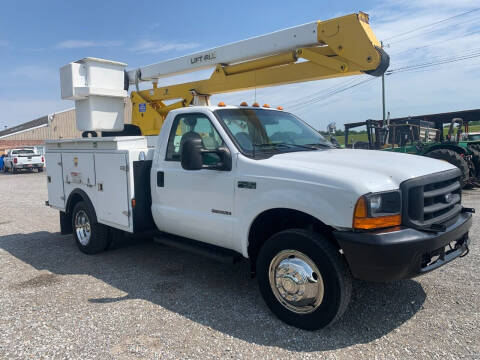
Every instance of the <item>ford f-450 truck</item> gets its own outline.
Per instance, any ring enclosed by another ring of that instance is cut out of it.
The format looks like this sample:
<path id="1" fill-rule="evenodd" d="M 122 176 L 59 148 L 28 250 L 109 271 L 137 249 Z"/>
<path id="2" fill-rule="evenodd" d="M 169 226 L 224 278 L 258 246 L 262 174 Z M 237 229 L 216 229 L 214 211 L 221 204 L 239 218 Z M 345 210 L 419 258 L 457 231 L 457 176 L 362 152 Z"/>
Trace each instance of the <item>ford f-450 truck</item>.
<path id="1" fill-rule="evenodd" d="M 280 110 L 246 106 L 193 106 L 169 111 L 158 136 L 136 136 L 106 137 L 46 141 L 48 205 L 59 210 L 62 233 L 72 233 L 80 250 L 90 255 L 106 250 L 113 236 L 120 230 L 130 233 L 158 230 L 159 238 L 221 254 L 236 254 L 250 260 L 252 273 L 256 274 L 262 296 L 273 313 L 287 323 L 305 329 L 317 329 L 332 323 L 342 315 L 349 303 L 353 278 L 371 281 L 387 281 L 410 278 L 432 271 L 467 252 L 473 210 L 462 206 L 458 169 L 446 162 L 412 155 L 352 149 L 336 149 L 316 131 L 294 115 Z"/>

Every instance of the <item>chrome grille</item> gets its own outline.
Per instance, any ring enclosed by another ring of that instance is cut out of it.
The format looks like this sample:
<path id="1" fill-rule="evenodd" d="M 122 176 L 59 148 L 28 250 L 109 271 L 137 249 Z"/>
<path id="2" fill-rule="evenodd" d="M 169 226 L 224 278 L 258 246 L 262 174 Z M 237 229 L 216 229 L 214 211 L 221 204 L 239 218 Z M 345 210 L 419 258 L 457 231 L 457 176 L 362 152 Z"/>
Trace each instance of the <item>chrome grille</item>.
<path id="1" fill-rule="evenodd" d="M 448 226 L 456 220 L 462 209 L 461 202 L 460 172 L 457 168 L 449 171 L 425 176 L 406 181 L 401 185 L 403 200 L 403 223 L 407 226 L 423 229 L 429 229 L 436 226 L 443 225 Z"/>

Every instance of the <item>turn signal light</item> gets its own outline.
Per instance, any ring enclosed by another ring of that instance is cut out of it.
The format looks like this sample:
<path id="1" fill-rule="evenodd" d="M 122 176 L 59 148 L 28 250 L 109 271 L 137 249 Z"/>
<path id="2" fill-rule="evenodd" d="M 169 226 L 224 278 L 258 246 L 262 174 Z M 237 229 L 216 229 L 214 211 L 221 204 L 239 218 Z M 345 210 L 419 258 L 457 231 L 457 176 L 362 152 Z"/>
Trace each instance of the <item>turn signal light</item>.
<path id="1" fill-rule="evenodd" d="M 240 105 L 241 106 L 248 106 L 247 102 L 243 101 Z"/>
<path id="2" fill-rule="evenodd" d="M 218 105 L 220 107 L 224 107 L 227 105 L 223 102 L 219 102 Z"/>
<path id="3" fill-rule="evenodd" d="M 263 107 L 266 108 L 270 108 L 270 105 L 268 104 L 264 104 Z"/>
<path id="4" fill-rule="evenodd" d="M 372 217 L 368 217 L 368 213 L 367 204 L 365 199 L 366 198 L 362 196 L 357 202 L 354 213 L 353 224 L 353 229 L 363 229 L 361 230 L 376 229 L 397 226 L 401 225 L 401 215 L 399 214 L 386 216 Z"/>
<path id="5" fill-rule="evenodd" d="M 251 105 L 254 107 L 260 107 L 260 106 L 258 102 L 255 102 Z"/>

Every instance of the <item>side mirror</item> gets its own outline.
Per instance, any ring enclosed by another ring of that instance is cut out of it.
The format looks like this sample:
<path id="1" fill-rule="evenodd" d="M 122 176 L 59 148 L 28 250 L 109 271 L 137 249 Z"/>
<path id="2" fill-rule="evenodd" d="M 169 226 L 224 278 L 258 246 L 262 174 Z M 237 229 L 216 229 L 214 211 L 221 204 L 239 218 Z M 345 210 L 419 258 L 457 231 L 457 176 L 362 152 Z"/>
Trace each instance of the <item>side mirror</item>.
<path id="1" fill-rule="evenodd" d="M 184 142 L 181 148 L 181 165 L 184 170 L 194 170 L 207 169 L 225 171 L 230 171 L 232 167 L 232 162 L 230 153 L 227 147 L 221 147 L 215 150 L 208 150 L 203 147 L 202 140 L 198 138 L 191 138 Z M 214 164 L 208 165 L 204 164 L 203 157 L 206 154 L 216 154 L 219 158 L 220 161 Z"/>
<path id="2" fill-rule="evenodd" d="M 202 152 L 203 148 L 201 139 L 193 138 L 186 141 L 182 144 L 181 151 L 181 165 L 183 169 L 188 170 L 199 170 L 203 168 L 203 163 Z"/>

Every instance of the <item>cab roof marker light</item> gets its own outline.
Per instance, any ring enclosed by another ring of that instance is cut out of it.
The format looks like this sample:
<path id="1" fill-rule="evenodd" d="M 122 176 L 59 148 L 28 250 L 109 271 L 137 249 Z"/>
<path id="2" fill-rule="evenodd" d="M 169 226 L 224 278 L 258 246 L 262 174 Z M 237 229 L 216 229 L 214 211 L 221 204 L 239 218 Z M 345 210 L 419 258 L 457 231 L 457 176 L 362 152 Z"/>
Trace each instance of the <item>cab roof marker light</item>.
<path id="1" fill-rule="evenodd" d="M 260 107 L 260 106 L 258 102 L 255 102 L 251 105 L 254 107 Z"/>
<path id="2" fill-rule="evenodd" d="M 223 102 L 219 102 L 217 106 L 221 107 L 225 107 L 227 105 Z"/>

